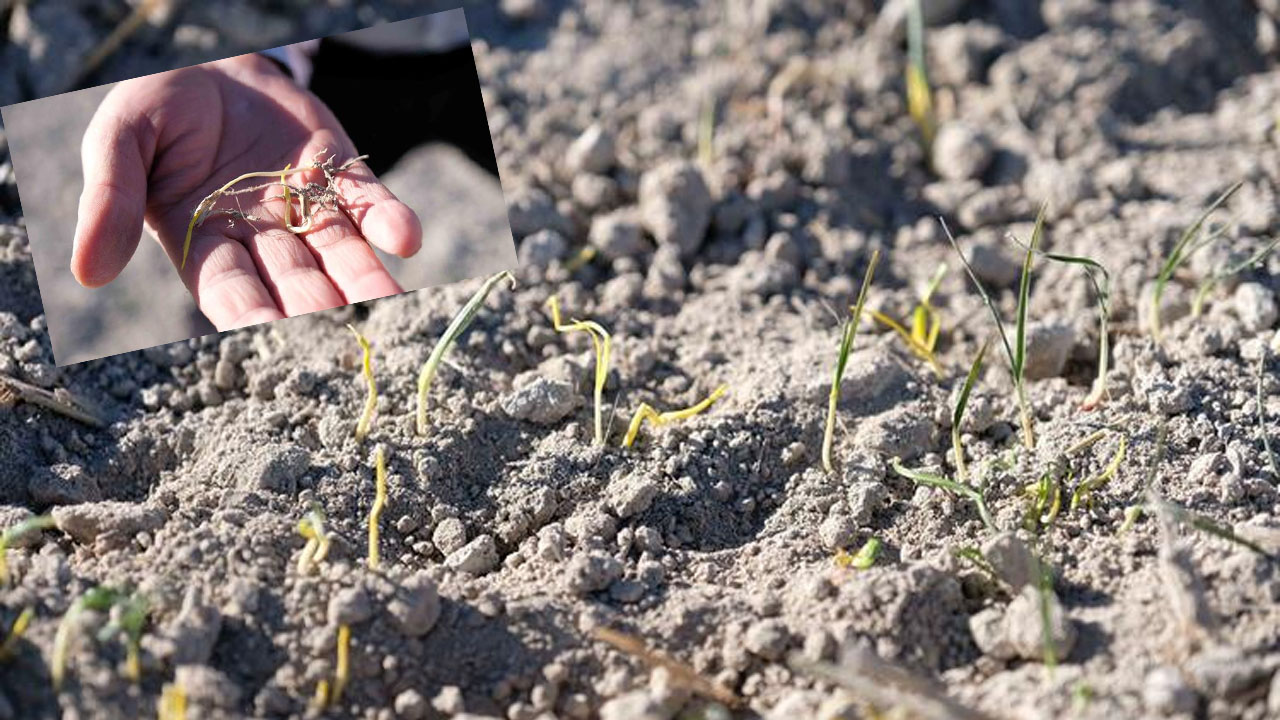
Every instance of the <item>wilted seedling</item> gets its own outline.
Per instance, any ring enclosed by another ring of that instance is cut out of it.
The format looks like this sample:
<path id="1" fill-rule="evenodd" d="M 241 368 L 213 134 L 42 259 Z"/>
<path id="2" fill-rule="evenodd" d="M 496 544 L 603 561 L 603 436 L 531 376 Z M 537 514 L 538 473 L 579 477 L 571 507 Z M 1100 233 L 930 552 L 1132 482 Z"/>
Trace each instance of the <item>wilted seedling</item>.
<path id="1" fill-rule="evenodd" d="M 25 607 L 15 620 L 8 634 L 0 645 L 0 662 L 8 661 L 13 655 L 17 647 L 35 614 L 33 607 Z"/>
<path id="2" fill-rule="evenodd" d="M 840 567 L 864 570 L 872 567 L 879 555 L 882 545 L 881 539 L 873 536 L 867 540 L 857 552 L 852 555 L 841 549 L 837 554 L 836 562 Z"/>
<path id="3" fill-rule="evenodd" d="M 318 504 L 313 502 L 310 509 L 298 523 L 298 532 L 306 539 L 306 543 L 298 558 L 296 568 L 299 575 L 305 575 L 326 558 L 330 547 L 331 539 L 325 525 L 325 516 L 322 509 Z"/>
<path id="4" fill-rule="evenodd" d="M 107 427 L 108 423 L 100 412 L 83 399 L 74 395 L 65 388 L 58 388 L 52 391 L 18 380 L 0 372 L 0 408 L 11 407 L 19 401 L 45 408 L 95 428 Z"/>
<path id="5" fill-rule="evenodd" d="M 51 515 L 41 515 L 27 518 L 4 531 L 0 536 L 0 587 L 7 586 L 9 582 L 9 578 L 7 562 L 7 555 L 8 547 L 13 543 L 21 539 L 30 533 L 55 528 L 55 523 Z"/>
<path id="6" fill-rule="evenodd" d="M 1091 506 L 1093 492 L 1113 479 L 1125 456 L 1127 444 L 1126 436 L 1120 435 L 1119 444 L 1115 453 L 1104 469 L 1098 475 L 1080 482 L 1073 491 L 1070 503 L 1070 511 L 1075 512 L 1081 505 L 1087 508 Z"/>
<path id="7" fill-rule="evenodd" d="M 1023 433 L 1023 444 L 1029 449 L 1034 448 L 1035 440 L 1031 410 L 1027 395 L 1025 378 L 1026 342 L 1026 319 L 1029 302 L 1030 283 L 1032 263 L 1043 234 L 1046 208 L 1042 206 L 1037 218 L 1023 261 L 1019 289 L 1014 343 L 1010 343 L 1001 317 L 991 297 L 982 284 L 943 219 L 939 219 L 946 235 L 993 318 L 1007 358 L 1019 408 Z"/>
<path id="8" fill-rule="evenodd" d="M 368 394 L 364 408 L 355 430 L 355 436 L 357 443 L 361 443 L 369 432 L 377 403 L 377 387 L 372 370 L 370 342 L 352 325 L 348 324 L 348 328 L 355 337 L 362 350 L 362 373 L 367 385 Z"/>
<path id="9" fill-rule="evenodd" d="M 912 311 L 911 327 L 909 331 L 900 323 L 883 313 L 873 309 L 868 311 L 872 318 L 892 329 L 914 355 L 925 361 L 939 378 L 943 376 L 944 370 L 936 354 L 936 348 L 941 326 L 941 319 L 931 303 L 931 298 L 945 275 L 947 268 L 946 263 L 941 263 L 920 294 L 919 302 Z"/>
<path id="10" fill-rule="evenodd" d="M 557 297 L 553 294 L 547 301 L 551 314 L 554 329 L 561 333 L 580 331 L 586 332 L 590 335 L 595 353 L 594 394 L 594 437 L 597 444 L 605 444 L 605 435 L 603 421 L 603 393 L 609 370 L 611 347 L 611 337 L 608 331 L 597 322 L 572 319 L 566 324 L 561 322 L 561 316 Z"/>
<path id="11" fill-rule="evenodd" d="M 952 421 L 952 442 L 958 481 L 963 484 L 969 484 L 967 464 L 961 440 L 963 421 L 969 398 L 981 370 L 985 354 L 989 346 L 989 342 L 984 342 L 974 360 L 962 386 L 953 410 Z"/>
<path id="12" fill-rule="evenodd" d="M 73 602 L 59 623 L 54 638 L 51 659 L 51 676 L 55 692 L 60 690 L 64 680 L 67 663 L 81 614 L 88 610 L 107 612 L 123 596 L 120 592 L 108 587 L 100 586 L 88 590 Z"/>
<path id="13" fill-rule="evenodd" d="M 684 409 L 659 413 L 651 406 L 642 402 L 632 419 L 622 445 L 627 448 L 632 446 L 643 423 L 647 419 L 653 426 L 659 426 L 674 421 L 686 419 L 702 412 L 708 408 L 728 391 L 728 385 L 720 385 L 708 397 L 696 404 Z"/>
<path id="14" fill-rule="evenodd" d="M 984 525 L 993 532 L 999 531 L 988 508 L 983 490 L 938 475 L 903 467 L 899 459 L 895 457 L 891 461 L 892 468 L 897 474 L 919 484 L 942 489 L 973 502 Z"/>
<path id="15" fill-rule="evenodd" d="M 908 6 L 907 26 L 908 58 L 906 81 L 908 108 L 910 114 L 920 131 L 926 157 L 928 157 L 936 133 L 937 121 L 925 61 L 925 45 L 922 0 L 911 0 Z"/>
<path id="16" fill-rule="evenodd" d="M 502 271 L 490 277 L 463 307 L 453 319 L 440 338 L 421 369 L 418 380 L 416 427 L 418 435 L 425 434 L 427 426 L 427 394 L 438 368 L 447 352 L 475 318 L 489 294 L 497 284 L 506 279 L 513 288 L 516 282 L 514 276 L 508 271 Z"/>
<path id="17" fill-rule="evenodd" d="M 822 451 L 823 467 L 828 472 L 833 472 L 832 451 L 837 408 L 842 379 L 860 322 L 869 288 L 880 256 L 877 248 L 873 252 L 867 267 L 856 302 L 852 309 L 852 316 L 845 321 L 836 365 L 834 370 L 829 397 Z"/>
<path id="18" fill-rule="evenodd" d="M 265 171 L 245 173 L 230 181 L 201 200 L 191 217 L 184 241 L 180 269 L 185 268 L 194 229 L 216 213 L 251 220 L 260 219 L 237 210 L 221 209 L 215 210 L 213 206 L 220 198 L 279 186 L 283 188 L 283 195 L 266 198 L 265 200 L 282 199 L 285 203 L 284 221 L 290 232 L 303 232 L 309 228 L 315 207 L 327 208 L 336 207 L 336 192 L 333 187 L 334 174 L 345 171 L 355 164 L 364 160 L 367 156 L 356 157 L 335 168 L 333 164 L 334 155 L 322 160 L 327 149 L 315 154 L 310 164 L 294 168 L 291 164 L 279 171 Z M 285 181 L 288 175 L 305 172 L 317 169 L 323 171 L 327 181 L 325 185 L 310 183 L 301 187 L 292 187 Z M 230 189 L 235 185 L 254 178 L 271 178 L 275 181 L 237 190 Z M 292 197 L 295 193 L 300 199 L 300 225 L 294 225 L 289 219 L 292 213 Z"/>
<path id="19" fill-rule="evenodd" d="M 375 460 L 376 468 L 376 478 L 375 499 L 368 518 L 368 569 L 377 570 L 380 564 L 379 538 L 380 534 L 380 517 L 387 500 L 387 493 L 386 470 L 383 450 L 380 446 L 376 452 Z"/>
<path id="20" fill-rule="evenodd" d="M 186 720 L 187 699 L 185 691 L 177 682 L 164 684 L 157 702 L 157 708 L 158 720 Z"/>
<path id="21" fill-rule="evenodd" d="M 1212 215 L 1228 201 L 1243 185 L 1243 180 L 1235 183 L 1214 200 L 1192 225 L 1186 228 L 1162 265 L 1156 278 L 1150 302 L 1152 336 L 1158 344 L 1161 340 L 1160 303 L 1165 289 L 1176 271 L 1192 254 L 1205 247 L 1223 234 L 1227 230 L 1225 226 L 1203 233 L 1206 224 Z"/>

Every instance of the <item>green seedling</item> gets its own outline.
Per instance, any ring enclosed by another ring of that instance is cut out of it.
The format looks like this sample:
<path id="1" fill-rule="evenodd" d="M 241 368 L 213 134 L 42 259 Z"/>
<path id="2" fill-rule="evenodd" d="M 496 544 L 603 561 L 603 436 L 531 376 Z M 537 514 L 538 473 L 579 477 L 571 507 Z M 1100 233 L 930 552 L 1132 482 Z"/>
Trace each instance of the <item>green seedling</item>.
<path id="1" fill-rule="evenodd" d="M 515 287 L 515 277 L 508 271 L 502 271 L 490 277 L 463 307 L 453 319 L 442 335 L 419 373 L 417 395 L 416 431 L 420 435 L 425 435 L 427 428 L 427 398 L 429 389 L 437 371 L 447 352 L 475 318 L 489 294 L 503 280 L 509 281 L 511 287 Z"/>
<path id="2" fill-rule="evenodd" d="M 1115 453 L 1104 469 L 1097 475 L 1078 484 L 1072 493 L 1070 504 L 1070 511 L 1074 512 L 1080 507 L 1090 508 L 1092 503 L 1092 493 L 1099 488 L 1112 480 L 1124 459 L 1127 446 L 1127 438 L 1121 434 L 1118 447 Z"/>
<path id="3" fill-rule="evenodd" d="M 951 430 L 957 477 L 960 483 L 968 485 L 969 481 L 968 469 L 963 446 L 961 440 L 963 419 L 972 390 L 980 373 L 989 342 L 984 342 L 974 360 L 958 395 L 956 404 L 953 410 Z"/>
<path id="4" fill-rule="evenodd" d="M 644 421 L 648 420 L 653 426 L 659 426 L 670 422 L 686 419 L 704 411 L 726 393 L 728 389 L 728 385 L 720 385 L 707 398 L 692 406 L 684 409 L 659 413 L 647 403 L 641 403 L 632 419 L 622 445 L 627 448 L 632 446 Z"/>
<path id="5" fill-rule="evenodd" d="M 1037 532 L 1052 525 L 1056 520 L 1061 508 L 1061 485 L 1054 470 L 1050 470 L 1043 473 L 1037 481 L 1027 486 L 1025 490 L 1031 501 L 1029 510 L 1024 520 L 1024 527 L 1031 532 Z M 1066 479 L 1070 482 L 1070 474 Z"/>
<path id="6" fill-rule="evenodd" d="M 369 341 L 352 325 L 348 323 L 347 327 L 354 336 L 361 348 L 362 354 L 362 373 L 366 382 L 368 394 L 364 408 L 355 430 L 355 436 L 357 443 L 363 442 L 370 429 L 377 403 L 377 388 L 372 369 L 371 347 Z"/>
<path id="7" fill-rule="evenodd" d="M 307 541 L 299 556 L 296 568 L 299 575 L 306 575 L 327 557 L 331 542 L 331 538 L 325 527 L 325 516 L 322 509 L 318 504 L 313 502 L 310 509 L 299 522 L 297 528 L 299 533 Z"/>
<path id="8" fill-rule="evenodd" d="M 1026 338 L 1026 320 L 1029 301 L 1030 283 L 1033 260 L 1043 235 L 1046 208 L 1042 206 L 1035 223 L 1031 239 L 1024 257 L 1019 288 L 1014 341 L 1010 343 L 1001 317 L 991 297 L 979 280 L 944 220 L 940 219 L 944 232 L 961 261 L 967 273 L 994 319 L 1001 342 L 1006 354 L 1020 412 L 1024 446 L 1029 449 L 1035 448 L 1035 440 L 1032 415 L 1025 382 Z"/>
<path id="9" fill-rule="evenodd" d="M 594 437 L 597 444 L 603 445 L 605 441 L 605 433 L 603 421 L 603 393 L 609 370 L 611 347 L 611 337 L 608 331 L 597 322 L 580 320 L 571 318 L 569 323 L 562 323 L 560 311 L 557 297 L 553 295 L 546 301 L 551 313 L 553 327 L 557 332 L 564 333 L 575 331 L 587 332 L 591 339 L 595 353 L 594 394 Z"/>
<path id="10" fill-rule="evenodd" d="M 0 662 L 6 662 L 12 658 L 18 644 L 21 640 L 35 614 L 33 607 L 25 607 L 15 620 L 9 632 L 0 646 Z"/>
<path id="11" fill-rule="evenodd" d="M 936 134 L 937 122 L 932 93 L 926 68 L 925 55 L 925 36 L 922 5 L 922 0 L 911 0 L 908 6 L 907 26 L 908 60 L 906 75 L 907 100 L 909 113 L 919 129 L 927 158 Z"/>
<path id="12" fill-rule="evenodd" d="M 1033 568 L 1039 602 L 1039 608 L 1042 630 L 1042 643 L 1043 661 L 1051 676 L 1056 667 L 1058 660 L 1057 646 L 1053 639 L 1052 630 L 1052 616 L 1053 602 L 1055 598 L 1053 586 L 1054 580 L 1052 569 L 1047 563 L 1043 562 L 1038 555 L 1032 554 Z"/>
<path id="13" fill-rule="evenodd" d="M 1219 283 L 1228 278 L 1260 265 L 1280 244 L 1280 238 L 1276 238 L 1243 260 L 1215 270 L 1210 276 L 1204 279 L 1198 287 L 1191 306 L 1191 314 L 1193 318 L 1201 315 L 1205 299 Z"/>
<path id="14" fill-rule="evenodd" d="M 1264 373 L 1268 352 L 1265 346 L 1258 363 L 1256 378 L 1256 401 L 1258 417 L 1258 432 L 1274 479 L 1280 480 L 1280 461 L 1273 450 L 1267 428 L 1267 419 L 1264 386 Z M 1280 340 L 1280 333 L 1277 333 L 1276 339 Z"/>
<path id="15" fill-rule="evenodd" d="M 867 540 L 857 552 L 851 555 L 843 550 L 839 551 L 836 557 L 836 562 L 840 567 L 864 570 L 872 567 L 879 555 L 882 545 L 881 539 L 873 536 Z"/>
<path id="16" fill-rule="evenodd" d="M 995 569 L 978 548 L 971 546 L 965 546 L 952 549 L 952 554 L 959 559 L 966 560 L 982 573 L 994 586 L 998 586 L 1002 583 Z"/>
<path id="17" fill-rule="evenodd" d="M 852 316 L 845 321 L 836 365 L 834 371 L 829 397 L 822 450 L 823 468 L 828 472 L 833 472 L 832 451 L 837 407 L 842 379 L 863 312 L 868 290 L 880 257 L 878 248 L 873 253 L 867 267 L 856 302 L 852 309 Z"/>
<path id="18" fill-rule="evenodd" d="M 387 492 L 386 469 L 383 449 L 379 447 L 375 455 L 376 473 L 375 499 L 368 518 L 368 554 L 367 567 L 372 570 L 378 570 L 380 563 L 380 550 L 379 546 L 380 532 L 380 517 L 387 501 Z"/>
<path id="19" fill-rule="evenodd" d="M 892 469 L 899 475 L 919 484 L 945 490 L 959 497 L 967 499 L 973 502 L 984 525 L 992 532 L 997 532 L 998 528 L 988 508 L 984 492 L 980 489 L 938 475 L 910 469 L 903 467 L 899 459 L 895 457 L 891 461 Z"/>
<path id="20" fill-rule="evenodd" d="M 158 720 L 186 720 L 187 701 L 186 694 L 183 688 L 176 683 L 167 683 L 163 685 L 160 696 L 157 702 L 157 710 Z"/>
<path id="21" fill-rule="evenodd" d="M 1139 504 L 1127 506 L 1124 510 L 1124 518 L 1121 525 L 1117 531 L 1117 535 L 1123 535 L 1133 528 L 1142 515 L 1143 507 Z"/>
<path id="22" fill-rule="evenodd" d="M 1161 340 L 1160 304 L 1163 294 L 1168 284 L 1179 267 L 1193 254 L 1218 238 L 1225 232 L 1225 226 L 1203 233 L 1205 227 L 1211 216 L 1229 200 L 1242 186 L 1244 182 L 1240 181 L 1235 183 L 1217 197 L 1192 225 L 1186 228 L 1161 266 L 1156 278 L 1150 302 L 1152 337 L 1158 344 Z"/>
<path id="23" fill-rule="evenodd" d="M 123 596 L 120 592 L 108 587 L 100 586 L 88 590 L 73 602 L 59 623 L 54 638 L 51 659 L 51 676 L 55 692 L 60 690 L 64 682 L 68 658 L 74 641 L 80 615 L 87 610 L 106 612 Z"/>
<path id="24" fill-rule="evenodd" d="M 50 514 L 30 517 L 5 530 L 0 536 L 0 587 L 7 586 L 10 580 L 7 563 L 7 552 L 10 545 L 31 533 L 55 528 L 55 522 Z"/>
<path id="25" fill-rule="evenodd" d="M 888 327 L 905 343 L 910 351 L 928 364 L 937 377 L 941 378 L 945 372 L 936 354 L 936 347 L 941 327 L 941 318 L 931 303 L 931 298 L 945 275 L 947 268 L 946 263 L 941 263 L 921 293 L 919 301 L 913 310 L 911 318 L 911 328 L 909 332 L 902 324 L 882 313 L 873 309 L 868 311 L 875 320 Z"/>
<path id="26" fill-rule="evenodd" d="M 126 596 L 122 594 L 117 597 L 113 605 L 117 609 L 115 613 L 116 617 L 109 622 L 99 631 L 98 638 L 101 643 L 118 636 L 122 636 L 126 649 L 126 675 L 132 682 L 137 683 L 141 681 L 140 640 L 147 617 L 149 604 L 145 596 L 136 592 Z"/>

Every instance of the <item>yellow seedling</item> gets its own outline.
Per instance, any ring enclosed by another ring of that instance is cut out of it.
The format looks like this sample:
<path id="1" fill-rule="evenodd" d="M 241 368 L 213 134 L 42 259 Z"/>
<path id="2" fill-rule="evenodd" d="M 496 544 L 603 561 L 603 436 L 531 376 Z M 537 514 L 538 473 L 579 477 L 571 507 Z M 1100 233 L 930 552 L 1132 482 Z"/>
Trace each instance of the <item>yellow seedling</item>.
<path id="1" fill-rule="evenodd" d="M 5 530 L 0 536 L 0 586 L 6 586 L 9 582 L 7 563 L 7 552 L 9 545 L 30 533 L 54 528 L 55 524 L 53 518 L 49 515 L 43 515 L 30 517 Z"/>
<path id="2" fill-rule="evenodd" d="M 0 645 L 0 661 L 6 661 L 12 657 L 17 645 L 21 640 L 34 615 L 34 609 L 26 606 L 15 620 L 8 634 Z"/>
<path id="3" fill-rule="evenodd" d="M 944 375 L 944 370 L 936 354 L 936 348 L 941 326 L 941 318 L 931 304 L 931 298 L 945 275 L 947 268 L 946 263 L 940 263 L 937 269 L 920 295 L 919 301 L 912 313 L 910 332 L 901 324 L 881 312 L 874 310 L 868 311 L 873 318 L 891 329 L 904 341 L 913 354 L 927 362 L 936 375 L 940 378 Z"/>
<path id="4" fill-rule="evenodd" d="M 585 331 L 591 336 L 596 358 L 594 385 L 594 437 L 597 444 L 605 443 L 603 420 L 603 392 L 609 369 L 611 345 L 611 337 L 608 331 L 597 322 L 572 319 L 567 324 L 562 323 L 557 297 L 553 295 L 547 301 L 552 317 L 554 329 L 558 332 L 565 333 L 573 331 Z"/>
<path id="5" fill-rule="evenodd" d="M 921 137 L 927 155 L 936 134 L 937 122 L 932 95 L 925 64 L 924 29 L 922 6 L 923 0 L 912 0 L 908 6 L 907 32 L 908 36 L 908 62 L 906 74 L 906 83 L 908 107 L 909 113 L 921 132 Z"/>
<path id="6" fill-rule="evenodd" d="M 632 419 L 623 443 L 623 447 L 632 447 L 644 420 L 649 420 L 652 425 L 657 426 L 674 421 L 686 419 L 704 411 L 727 392 L 728 385 L 720 385 L 707 398 L 692 406 L 684 409 L 659 413 L 651 406 L 642 402 Z"/>
<path id="7" fill-rule="evenodd" d="M 367 385 L 368 394 L 364 408 L 355 430 L 355 436 L 357 443 L 363 442 L 370 429 L 377 403 L 377 387 L 372 371 L 370 342 L 349 323 L 348 328 L 355 337 L 362 350 L 362 373 Z"/>
<path id="8" fill-rule="evenodd" d="M 823 468 L 828 472 L 833 471 L 832 452 L 836 414 L 842 379 L 853 344 L 865 304 L 866 296 L 879 260 L 879 252 L 877 248 L 873 253 L 867 268 L 852 315 L 844 324 L 836 366 L 834 370 L 829 398 L 822 450 Z"/>
<path id="9" fill-rule="evenodd" d="M 299 575 L 304 575 L 310 572 L 320 562 L 324 560 L 330 548 L 331 538 L 325 527 L 325 515 L 318 504 L 313 503 L 311 508 L 298 523 L 298 532 L 306 539 L 306 543 L 298 559 L 296 568 Z"/>
<path id="10" fill-rule="evenodd" d="M 157 703 L 157 710 L 158 720 L 185 720 L 187 703 L 185 692 L 181 686 L 176 683 L 166 683 L 163 687 Z"/>
<path id="11" fill-rule="evenodd" d="M 330 704 L 339 703 L 349 680 L 350 670 L 349 658 L 350 640 L 350 627 L 340 623 L 337 634 L 336 666 Z"/>
<path id="12" fill-rule="evenodd" d="M 311 704 L 312 708 L 318 711 L 325 709 L 329 702 L 330 694 L 330 685 L 328 679 L 323 678 L 318 680 L 315 689 Z"/>
<path id="13" fill-rule="evenodd" d="M 879 538 L 873 536 L 853 555 L 842 549 L 838 552 L 835 559 L 837 565 L 843 568 L 849 568 L 863 570 L 870 568 L 878 557 L 882 544 Z"/>
<path id="14" fill-rule="evenodd" d="M 1111 460 L 1099 475 L 1081 482 L 1073 491 L 1070 503 L 1070 509 L 1073 513 L 1082 505 L 1087 508 L 1091 507 L 1092 499 L 1092 492 L 1108 482 L 1114 477 L 1125 457 L 1127 442 L 1125 436 L 1121 435 L 1118 447 Z"/>
<path id="15" fill-rule="evenodd" d="M 375 499 L 369 515 L 368 524 L 368 558 L 367 564 L 370 570 L 378 570 L 380 563 L 379 539 L 380 535 L 380 518 L 387 500 L 387 493 L 386 470 L 383 449 L 379 447 L 375 455 L 376 473 L 376 480 Z"/>
<path id="16" fill-rule="evenodd" d="M 422 367 L 418 380 L 416 427 L 418 435 L 425 434 L 427 425 L 426 407 L 428 390 L 445 355 L 478 313 L 488 295 L 498 283 L 505 279 L 514 287 L 516 278 L 508 271 L 502 271 L 490 277 L 455 316 L 438 341 L 429 357 Z"/>

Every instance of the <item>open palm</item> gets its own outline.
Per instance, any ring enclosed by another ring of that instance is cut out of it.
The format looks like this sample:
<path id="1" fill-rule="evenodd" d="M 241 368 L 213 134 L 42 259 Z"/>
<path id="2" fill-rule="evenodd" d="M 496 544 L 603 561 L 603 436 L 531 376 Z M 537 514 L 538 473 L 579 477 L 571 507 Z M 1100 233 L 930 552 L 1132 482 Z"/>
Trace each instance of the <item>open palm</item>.
<path id="1" fill-rule="evenodd" d="M 193 212 L 205 197 L 241 174 L 309 165 L 321 152 L 339 167 L 358 153 L 332 112 L 315 96 L 297 86 L 269 60 L 253 54 L 122 82 L 107 95 L 87 128 L 82 146 L 85 185 L 80 204 L 71 266 L 80 283 L 91 288 L 107 284 L 120 274 L 135 252 L 145 222 L 164 248 L 204 314 L 220 331 L 402 292 L 369 245 L 401 257 L 413 254 L 422 244 L 419 219 L 359 161 L 332 178 L 338 207 L 316 210 L 306 231 L 295 233 L 285 228 L 285 209 L 279 186 L 220 198 L 214 207 L 239 213 L 239 219 L 216 213 L 193 230 L 187 261 L 182 263 L 184 238 Z M 317 169 L 289 175 L 290 184 L 326 183 L 323 171 Z M 299 209 L 295 202 L 291 221 L 297 226 Z"/>

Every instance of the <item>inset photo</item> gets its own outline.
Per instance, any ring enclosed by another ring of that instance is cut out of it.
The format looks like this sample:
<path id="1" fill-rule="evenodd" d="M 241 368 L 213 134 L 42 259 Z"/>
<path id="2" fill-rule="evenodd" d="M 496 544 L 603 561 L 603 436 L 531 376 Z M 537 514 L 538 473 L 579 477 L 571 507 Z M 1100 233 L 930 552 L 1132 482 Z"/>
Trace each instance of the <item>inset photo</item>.
<path id="1" fill-rule="evenodd" d="M 512 269 L 517 262 L 464 12 L 457 9 L 4 107 L 3 118 L 56 362 L 64 365 Z"/>

